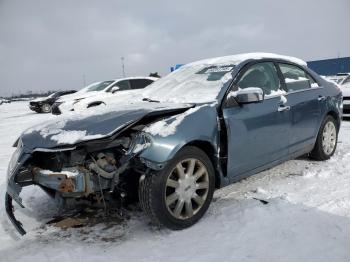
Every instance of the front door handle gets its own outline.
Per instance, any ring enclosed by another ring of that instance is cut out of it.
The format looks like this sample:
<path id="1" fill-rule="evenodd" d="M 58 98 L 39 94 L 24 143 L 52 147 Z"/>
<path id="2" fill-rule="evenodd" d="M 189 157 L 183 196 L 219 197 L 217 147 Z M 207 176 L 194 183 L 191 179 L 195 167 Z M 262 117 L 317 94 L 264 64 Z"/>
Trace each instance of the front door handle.
<path id="1" fill-rule="evenodd" d="M 290 106 L 286 106 L 280 105 L 278 108 L 278 112 L 289 111 L 290 110 Z"/>
<path id="2" fill-rule="evenodd" d="M 318 101 L 323 101 L 327 98 L 324 96 L 319 96 L 318 99 Z"/>

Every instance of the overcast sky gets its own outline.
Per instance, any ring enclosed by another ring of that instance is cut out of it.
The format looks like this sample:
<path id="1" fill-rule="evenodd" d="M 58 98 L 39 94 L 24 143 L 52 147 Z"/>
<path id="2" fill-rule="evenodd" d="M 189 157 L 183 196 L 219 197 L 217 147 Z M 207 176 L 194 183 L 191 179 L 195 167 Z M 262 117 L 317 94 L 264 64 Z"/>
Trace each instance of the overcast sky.
<path id="1" fill-rule="evenodd" d="M 0 0 L 0 97 L 22 92 L 55 89 L 78 89 L 83 86 L 84 75 L 87 84 L 96 81 L 122 77 L 121 57 L 125 57 L 125 68 L 127 76 L 144 75 L 157 71 L 162 75 L 168 74 L 170 65 L 188 62 L 204 58 L 247 52 L 264 51 L 296 56 L 306 60 L 313 60 L 346 56 L 350 56 L 350 0 L 296 0 L 290 1 L 286 0 L 198 1 L 164 1 L 125 1 L 110 0 L 100 1 L 60 1 Z"/>

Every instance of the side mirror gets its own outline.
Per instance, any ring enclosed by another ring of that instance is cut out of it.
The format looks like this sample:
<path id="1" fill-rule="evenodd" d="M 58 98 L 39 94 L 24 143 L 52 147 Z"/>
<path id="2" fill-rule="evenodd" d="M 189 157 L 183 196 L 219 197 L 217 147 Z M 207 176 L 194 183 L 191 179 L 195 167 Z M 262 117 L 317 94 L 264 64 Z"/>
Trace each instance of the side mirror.
<path id="1" fill-rule="evenodd" d="M 113 93 L 117 92 L 120 88 L 118 86 L 114 86 L 111 90 L 112 94 Z"/>
<path id="2" fill-rule="evenodd" d="M 253 87 L 247 87 L 249 88 L 241 89 L 239 91 L 229 93 L 228 97 L 229 97 L 231 93 L 233 93 L 231 96 L 235 97 L 237 102 L 240 104 L 255 103 L 260 102 L 264 100 L 264 93 L 262 89 L 261 88 Z"/>

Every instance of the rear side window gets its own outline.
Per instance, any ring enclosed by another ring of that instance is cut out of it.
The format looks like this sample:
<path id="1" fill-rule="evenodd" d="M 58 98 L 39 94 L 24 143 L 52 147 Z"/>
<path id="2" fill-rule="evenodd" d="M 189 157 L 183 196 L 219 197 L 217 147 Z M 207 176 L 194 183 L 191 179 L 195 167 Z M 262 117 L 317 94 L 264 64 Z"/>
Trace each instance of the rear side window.
<path id="1" fill-rule="evenodd" d="M 279 91 L 281 85 L 279 79 L 275 65 L 271 62 L 263 62 L 261 63 L 255 64 L 249 67 L 244 73 L 240 79 L 238 83 L 238 87 L 242 89 L 250 87 L 256 87 L 260 88 L 264 91 L 265 95 L 273 95 Z"/>
<path id="2" fill-rule="evenodd" d="M 150 84 L 154 82 L 153 81 L 148 79 L 134 79 L 130 80 L 131 84 L 131 89 L 140 89 L 144 88 Z"/>
<path id="3" fill-rule="evenodd" d="M 284 77 L 285 82 L 288 90 L 290 92 L 308 89 L 315 87 L 318 87 L 318 85 L 312 77 L 302 69 L 296 66 L 288 64 L 285 64 L 279 63 L 279 66 Z"/>

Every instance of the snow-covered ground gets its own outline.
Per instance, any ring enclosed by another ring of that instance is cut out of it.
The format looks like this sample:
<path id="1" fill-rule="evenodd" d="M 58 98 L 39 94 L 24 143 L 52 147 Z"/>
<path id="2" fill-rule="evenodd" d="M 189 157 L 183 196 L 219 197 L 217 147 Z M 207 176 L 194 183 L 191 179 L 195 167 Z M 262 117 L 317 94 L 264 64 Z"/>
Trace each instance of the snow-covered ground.
<path id="1" fill-rule="evenodd" d="M 214 201 L 202 220 L 189 229 L 175 232 L 165 229 L 157 229 L 150 226 L 146 217 L 137 210 L 130 212 L 130 220 L 101 223 L 91 226 L 64 230 L 44 224 L 55 214 L 55 205 L 39 188 L 29 187 L 22 192 L 26 209 L 16 211 L 19 220 L 23 222 L 28 234 L 22 238 L 17 236 L 4 211 L 3 198 L 6 186 L 6 170 L 10 157 L 14 150 L 11 145 L 23 130 L 39 122 L 55 119 L 56 116 L 32 113 L 27 107 L 27 101 L 0 105 L 0 261 L 172 261 L 279 261 L 333 261 L 350 261 L 350 122 L 343 122 L 340 133 L 338 148 L 334 157 L 327 162 L 316 162 L 305 159 L 293 160 L 220 190 L 216 192 Z M 254 198 L 267 200 L 269 204 L 264 204 Z"/>

